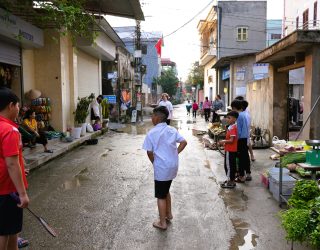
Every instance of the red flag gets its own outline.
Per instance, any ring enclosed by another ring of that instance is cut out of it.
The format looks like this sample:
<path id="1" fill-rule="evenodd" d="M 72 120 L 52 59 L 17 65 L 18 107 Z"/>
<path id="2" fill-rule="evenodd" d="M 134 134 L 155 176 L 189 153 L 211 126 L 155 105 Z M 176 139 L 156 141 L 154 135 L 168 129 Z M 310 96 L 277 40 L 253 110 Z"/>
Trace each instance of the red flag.
<path id="1" fill-rule="evenodd" d="M 160 38 L 155 45 L 156 50 L 158 55 L 159 55 L 160 58 L 161 56 L 161 48 L 163 44 L 163 40 L 164 39 Z"/>

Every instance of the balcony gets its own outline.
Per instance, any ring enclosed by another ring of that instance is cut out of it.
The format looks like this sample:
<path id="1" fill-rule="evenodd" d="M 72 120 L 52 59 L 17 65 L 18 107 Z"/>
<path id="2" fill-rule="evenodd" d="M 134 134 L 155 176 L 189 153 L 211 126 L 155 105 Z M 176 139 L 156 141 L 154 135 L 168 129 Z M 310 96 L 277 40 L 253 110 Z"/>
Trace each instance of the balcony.
<path id="1" fill-rule="evenodd" d="M 201 52 L 200 65 L 204 65 L 206 64 L 215 57 L 217 56 L 217 52 L 216 47 L 215 47 L 211 45 L 212 46 L 205 46 L 201 47 Z"/>

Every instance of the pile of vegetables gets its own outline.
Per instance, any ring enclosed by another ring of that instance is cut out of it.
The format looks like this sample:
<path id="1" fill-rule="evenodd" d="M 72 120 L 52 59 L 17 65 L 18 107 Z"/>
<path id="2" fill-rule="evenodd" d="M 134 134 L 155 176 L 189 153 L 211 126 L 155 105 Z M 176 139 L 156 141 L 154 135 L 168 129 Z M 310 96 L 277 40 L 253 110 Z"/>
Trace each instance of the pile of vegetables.
<path id="1" fill-rule="evenodd" d="M 295 163 L 301 163 L 306 162 L 306 153 L 289 153 L 282 156 L 281 161 L 281 165 L 282 167 L 286 167 L 288 164 Z"/>
<path id="2" fill-rule="evenodd" d="M 295 185 L 292 196 L 290 198 L 288 203 L 290 208 L 286 211 L 280 213 L 282 224 L 287 234 L 286 239 L 296 242 L 307 242 L 318 249 L 320 246 L 320 190 L 316 181 L 306 180 L 298 180 Z"/>

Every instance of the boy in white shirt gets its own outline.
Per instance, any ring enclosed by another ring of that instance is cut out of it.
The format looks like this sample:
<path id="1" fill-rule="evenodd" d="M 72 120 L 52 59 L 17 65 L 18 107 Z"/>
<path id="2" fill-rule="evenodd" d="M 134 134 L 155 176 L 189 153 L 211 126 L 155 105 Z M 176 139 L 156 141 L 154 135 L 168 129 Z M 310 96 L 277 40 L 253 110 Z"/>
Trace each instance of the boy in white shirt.
<path id="1" fill-rule="evenodd" d="M 166 220 L 170 220 L 173 218 L 171 210 L 171 196 L 169 190 L 173 179 L 176 177 L 178 169 L 178 154 L 187 146 L 187 142 L 178 132 L 175 128 L 168 126 L 166 122 L 169 112 L 166 107 L 160 106 L 153 109 L 152 121 L 155 127 L 148 132 L 143 145 L 143 149 L 145 149 L 150 160 L 154 167 L 155 192 L 155 196 L 157 199 L 157 203 L 159 212 L 160 220 L 154 222 L 153 226 L 160 229 L 165 230 L 167 229 L 167 224 Z M 177 147 L 177 143 L 179 143 L 178 149 Z"/>

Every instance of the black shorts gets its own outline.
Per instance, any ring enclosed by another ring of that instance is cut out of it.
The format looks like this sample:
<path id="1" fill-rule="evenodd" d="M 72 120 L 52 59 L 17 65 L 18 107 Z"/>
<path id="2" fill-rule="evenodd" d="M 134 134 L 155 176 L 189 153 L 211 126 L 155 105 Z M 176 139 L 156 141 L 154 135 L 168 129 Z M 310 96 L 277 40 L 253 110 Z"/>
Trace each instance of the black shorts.
<path id="1" fill-rule="evenodd" d="M 16 234 L 22 231 L 23 213 L 23 209 L 18 207 L 17 208 L 17 203 L 9 196 L 11 195 L 0 195 L 0 234 L 1 236 L 12 235 Z"/>
<path id="2" fill-rule="evenodd" d="M 159 181 L 155 180 L 155 197 L 159 199 L 166 199 L 167 195 L 169 192 L 170 187 L 172 182 L 172 180 L 166 181 Z"/>

